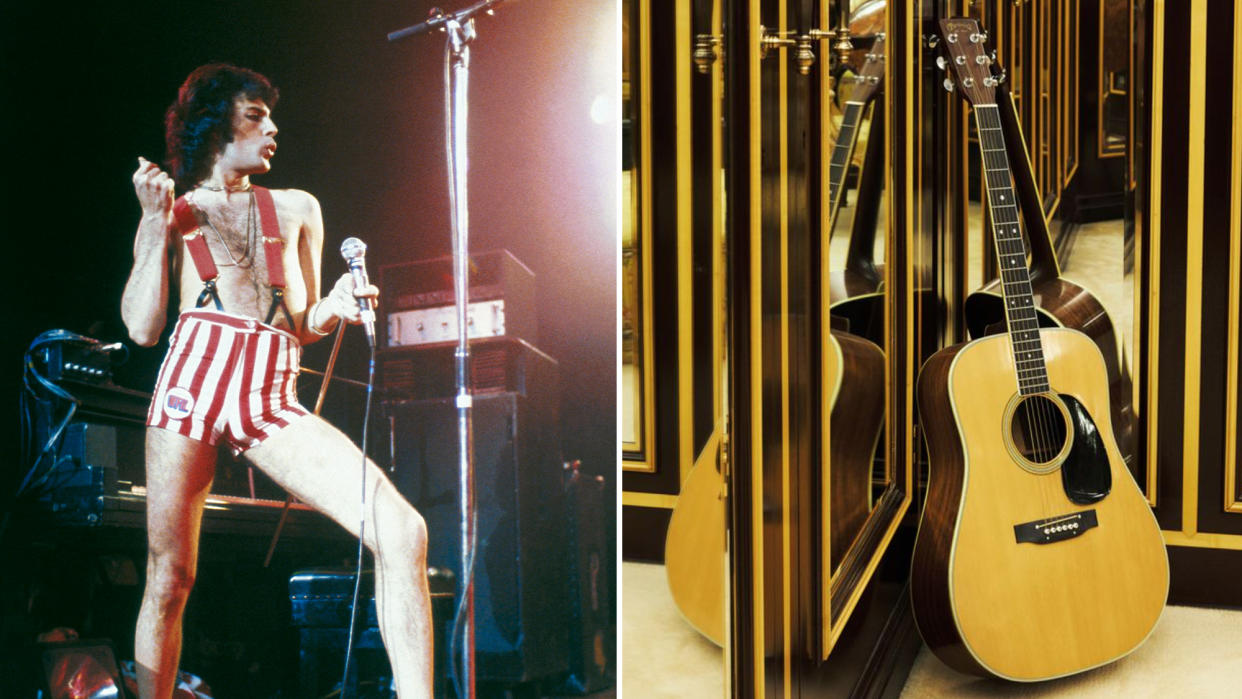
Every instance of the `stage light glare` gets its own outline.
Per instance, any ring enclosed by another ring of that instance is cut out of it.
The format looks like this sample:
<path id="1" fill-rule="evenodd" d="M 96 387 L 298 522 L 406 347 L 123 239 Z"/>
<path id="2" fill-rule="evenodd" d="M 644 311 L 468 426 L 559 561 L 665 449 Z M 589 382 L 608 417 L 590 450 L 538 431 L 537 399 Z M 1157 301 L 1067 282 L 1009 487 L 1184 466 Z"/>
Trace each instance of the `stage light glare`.
<path id="1" fill-rule="evenodd" d="M 608 94 L 598 94 L 591 103 L 590 110 L 590 117 L 595 124 L 602 125 L 613 123 L 616 117 L 616 106 L 612 96 Z"/>

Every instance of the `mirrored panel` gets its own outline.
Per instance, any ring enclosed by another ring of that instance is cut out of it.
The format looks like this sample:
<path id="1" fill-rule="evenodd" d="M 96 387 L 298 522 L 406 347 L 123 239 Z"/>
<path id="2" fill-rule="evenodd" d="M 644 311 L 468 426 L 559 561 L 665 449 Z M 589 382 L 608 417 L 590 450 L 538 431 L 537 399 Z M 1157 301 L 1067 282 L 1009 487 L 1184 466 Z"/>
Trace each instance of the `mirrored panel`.
<path id="1" fill-rule="evenodd" d="M 646 97 L 644 79 L 649 70 L 648 58 L 641 49 L 646 43 L 648 24 L 645 3 L 635 0 L 622 0 L 622 194 L 621 257 L 622 268 L 621 349 L 621 437 L 624 468 L 628 470 L 654 471 L 653 438 L 653 363 L 651 343 L 651 318 L 649 185 L 642 172 L 649 141 L 642 124 L 649 115 L 649 101 Z"/>
<path id="2" fill-rule="evenodd" d="M 846 7 L 831 2 L 827 13 L 837 38 L 821 43 L 826 66 L 821 83 L 822 154 L 821 273 L 825 304 L 822 331 L 823 418 L 828 436 L 822 468 L 824 488 L 821 542 L 823 655 L 827 657 L 854 609 L 867 564 L 882 552 L 866 533 L 886 530 L 888 516 L 874 518 L 882 502 L 895 499 L 893 466 L 888 459 L 889 414 L 887 304 L 889 251 L 886 128 L 886 76 L 889 71 L 886 25 L 887 3 L 882 0 L 851 0 Z M 848 46 L 840 39 L 848 28 Z"/>
<path id="3" fill-rule="evenodd" d="M 1099 25 L 1098 128 L 1099 158 L 1124 157 L 1127 150 L 1129 126 L 1129 86 L 1131 39 L 1130 12 L 1130 0 L 1101 0 L 1099 4 L 1100 21 Z"/>
<path id="4" fill-rule="evenodd" d="M 655 688 L 677 694 L 722 696 L 727 658 L 728 593 L 724 445 L 726 391 L 725 334 L 724 194 L 722 0 L 621 0 L 625 45 L 623 168 L 626 209 L 623 218 L 622 378 L 624 383 L 623 462 L 623 565 L 625 685 L 641 694 Z"/>
<path id="5" fill-rule="evenodd" d="M 884 106 L 885 49 L 883 0 L 853 2 L 848 22 L 852 51 L 833 54 L 824 103 L 827 134 L 824 143 L 826 203 L 822 233 L 827 253 L 828 320 L 824 344 L 824 383 L 839 382 L 839 390 L 824 395 L 832 436 L 826 465 L 828 498 L 825 544 L 832 577 L 836 575 L 850 547 L 890 479 L 881 442 L 885 433 L 885 271 L 886 221 Z"/>

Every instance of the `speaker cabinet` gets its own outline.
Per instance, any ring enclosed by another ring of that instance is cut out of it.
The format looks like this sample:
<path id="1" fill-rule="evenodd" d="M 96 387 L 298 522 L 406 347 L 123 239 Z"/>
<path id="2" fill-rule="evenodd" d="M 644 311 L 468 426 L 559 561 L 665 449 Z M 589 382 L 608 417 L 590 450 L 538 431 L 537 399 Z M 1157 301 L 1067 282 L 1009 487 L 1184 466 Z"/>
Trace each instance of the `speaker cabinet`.
<path id="1" fill-rule="evenodd" d="M 481 681 L 518 683 L 551 677 L 567 671 L 567 590 L 565 554 L 567 515 L 562 492 L 554 366 L 548 367 L 551 380 L 526 383 L 526 392 L 501 392 L 475 396 L 472 414 L 474 441 L 478 544 L 475 562 L 476 677 Z M 386 403 L 393 422 L 395 452 L 393 482 L 426 519 L 429 532 L 429 566 L 451 569 L 461 579 L 457 410 L 453 398 Z"/>

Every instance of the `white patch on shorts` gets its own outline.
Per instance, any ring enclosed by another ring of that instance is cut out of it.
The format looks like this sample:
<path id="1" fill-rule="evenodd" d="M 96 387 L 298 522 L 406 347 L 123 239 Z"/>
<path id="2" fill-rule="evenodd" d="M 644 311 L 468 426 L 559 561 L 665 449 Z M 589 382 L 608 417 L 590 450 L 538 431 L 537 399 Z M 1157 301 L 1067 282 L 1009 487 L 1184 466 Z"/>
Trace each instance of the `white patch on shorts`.
<path id="1" fill-rule="evenodd" d="M 168 390 L 164 397 L 162 409 L 169 418 L 176 420 L 181 420 L 191 415 L 194 405 L 194 398 L 185 388 L 175 387 Z"/>

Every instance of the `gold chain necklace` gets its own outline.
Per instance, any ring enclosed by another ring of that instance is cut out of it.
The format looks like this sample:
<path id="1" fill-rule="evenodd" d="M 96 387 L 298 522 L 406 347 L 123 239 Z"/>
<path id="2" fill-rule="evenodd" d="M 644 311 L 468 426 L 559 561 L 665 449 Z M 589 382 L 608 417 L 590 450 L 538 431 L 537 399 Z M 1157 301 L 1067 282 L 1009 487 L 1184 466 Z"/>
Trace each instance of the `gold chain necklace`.
<path id="1" fill-rule="evenodd" d="M 239 254 L 240 258 L 234 255 L 230 247 L 220 232 L 211 222 L 207 212 L 203 208 L 203 217 L 207 227 L 214 233 L 229 258 L 229 263 L 220 262 L 220 266 L 235 266 L 241 269 L 248 269 L 253 266 L 255 243 L 255 222 L 256 198 L 248 183 L 244 188 L 230 189 L 205 185 L 198 186 L 209 191 L 244 191 L 249 193 L 244 248 Z"/>

